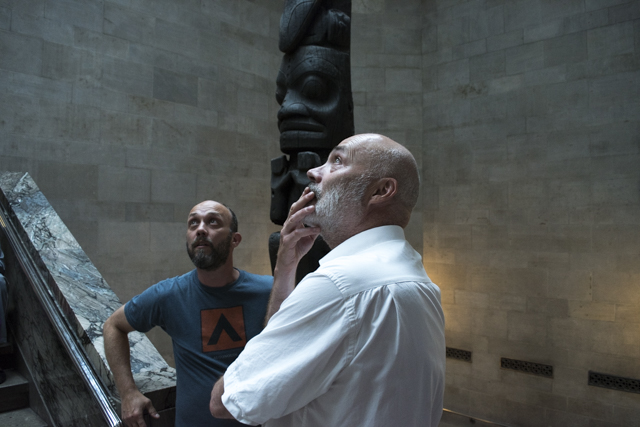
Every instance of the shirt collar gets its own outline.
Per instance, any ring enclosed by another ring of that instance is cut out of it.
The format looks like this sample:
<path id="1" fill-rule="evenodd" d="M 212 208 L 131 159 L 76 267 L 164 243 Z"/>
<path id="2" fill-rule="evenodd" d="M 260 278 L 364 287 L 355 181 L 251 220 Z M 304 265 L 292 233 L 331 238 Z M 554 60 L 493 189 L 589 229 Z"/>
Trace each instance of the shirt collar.
<path id="1" fill-rule="evenodd" d="M 394 225 L 387 225 L 366 230 L 355 235 L 343 242 L 318 261 L 320 265 L 340 257 L 354 254 L 386 241 L 397 240 L 405 240 L 404 230 L 400 226 Z"/>

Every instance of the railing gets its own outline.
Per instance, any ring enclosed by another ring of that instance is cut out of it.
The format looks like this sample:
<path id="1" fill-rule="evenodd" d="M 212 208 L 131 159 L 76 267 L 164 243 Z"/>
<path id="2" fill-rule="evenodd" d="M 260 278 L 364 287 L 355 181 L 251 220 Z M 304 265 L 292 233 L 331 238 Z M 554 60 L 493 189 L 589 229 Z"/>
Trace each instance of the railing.
<path id="1" fill-rule="evenodd" d="M 122 426 L 122 422 L 112 404 L 105 385 L 92 367 L 91 362 L 74 330 L 73 326 L 69 324 L 63 310 L 57 302 L 36 262 L 25 248 L 25 246 L 16 229 L 10 220 L 5 208 L 0 203 L 0 224 L 22 270 L 42 306 L 46 315 L 73 364 L 99 408 L 107 426 L 112 427 Z"/>
<path id="2" fill-rule="evenodd" d="M 123 425 L 118 416 L 120 403 L 112 374 L 105 357 L 102 330 L 104 322 L 122 304 L 29 175 L 25 173 L 0 172 L 0 240 L 5 251 L 6 275 L 9 286 L 9 299 L 14 308 L 9 324 L 17 351 L 24 362 L 20 367 L 21 373 L 29 378 L 40 398 L 32 402 L 32 409 L 52 425 L 94 427 Z M 135 331 L 130 335 L 133 376 L 140 391 L 151 400 L 155 408 L 165 414 L 160 425 L 171 426 L 175 407 L 175 370 L 169 366 L 144 334 Z"/>

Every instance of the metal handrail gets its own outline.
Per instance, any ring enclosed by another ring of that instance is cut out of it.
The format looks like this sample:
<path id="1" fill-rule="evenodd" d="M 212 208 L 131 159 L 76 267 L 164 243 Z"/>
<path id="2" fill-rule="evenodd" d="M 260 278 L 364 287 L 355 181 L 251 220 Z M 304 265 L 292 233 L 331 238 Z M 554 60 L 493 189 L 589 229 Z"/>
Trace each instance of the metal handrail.
<path id="1" fill-rule="evenodd" d="M 9 221 L 5 207 L 0 205 L 0 223 L 24 272 L 53 327 L 70 357 L 74 366 L 77 370 L 98 405 L 103 416 L 109 427 L 120 427 L 124 425 L 110 402 L 104 386 L 101 380 L 92 368 L 91 362 L 74 331 L 56 300 L 40 270 L 36 266 L 37 264 L 30 254 L 25 250 L 23 242 L 11 221 Z"/>

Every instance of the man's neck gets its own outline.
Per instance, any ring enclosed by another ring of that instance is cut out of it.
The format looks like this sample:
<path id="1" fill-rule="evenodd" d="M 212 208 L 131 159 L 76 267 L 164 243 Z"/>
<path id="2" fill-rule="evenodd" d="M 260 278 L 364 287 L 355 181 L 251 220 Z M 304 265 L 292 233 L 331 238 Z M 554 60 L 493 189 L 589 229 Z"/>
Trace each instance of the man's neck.
<path id="1" fill-rule="evenodd" d="M 331 232 L 325 232 L 321 231 L 321 235 L 330 248 L 333 249 L 350 238 L 364 231 L 374 228 L 386 225 L 400 225 L 395 222 L 388 219 L 380 215 L 364 215 L 360 218 L 355 217 L 351 217 L 349 222 L 345 222 L 344 224 L 336 224 Z"/>
<path id="2" fill-rule="evenodd" d="M 199 281 L 205 286 L 217 288 L 222 287 L 237 280 L 240 274 L 238 270 L 234 268 L 232 262 L 227 262 L 226 264 L 217 269 L 212 271 L 196 268 Z"/>

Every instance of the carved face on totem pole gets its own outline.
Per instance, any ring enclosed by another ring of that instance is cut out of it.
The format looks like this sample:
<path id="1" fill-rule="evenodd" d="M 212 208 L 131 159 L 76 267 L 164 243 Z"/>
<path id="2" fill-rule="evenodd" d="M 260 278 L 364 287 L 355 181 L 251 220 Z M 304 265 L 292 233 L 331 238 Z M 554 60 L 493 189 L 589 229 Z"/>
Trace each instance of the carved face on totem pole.
<path id="1" fill-rule="evenodd" d="M 278 125 L 280 132 L 280 147 L 283 152 L 289 154 L 305 151 L 315 151 L 324 160 L 333 147 L 339 142 L 353 134 L 353 109 L 349 73 L 349 54 L 330 48 L 312 45 L 299 47 L 295 52 L 284 56 L 277 80 L 276 98 L 281 107 L 278 113 Z"/>
<path id="2" fill-rule="evenodd" d="M 286 219 L 291 205 L 300 195 L 309 182 L 307 171 L 324 163 L 332 149 L 342 141 L 354 134 L 353 105 L 351 90 L 350 65 L 350 28 L 351 0 L 285 0 L 283 14 L 280 21 L 279 48 L 284 54 L 277 79 L 276 98 L 281 107 L 278 113 L 278 125 L 280 133 L 280 147 L 283 155 L 271 160 L 271 198 L 270 219 L 276 224 L 282 225 Z M 316 269 L 320 258 L 330 250 L 319 237 L 312 249 L 302 260 L 298 267 L 297 282 L 307 273 Z M 270 237 L 269 249 L 272 264 L 274 268 L 279 241 L 278 232 Z"/>

